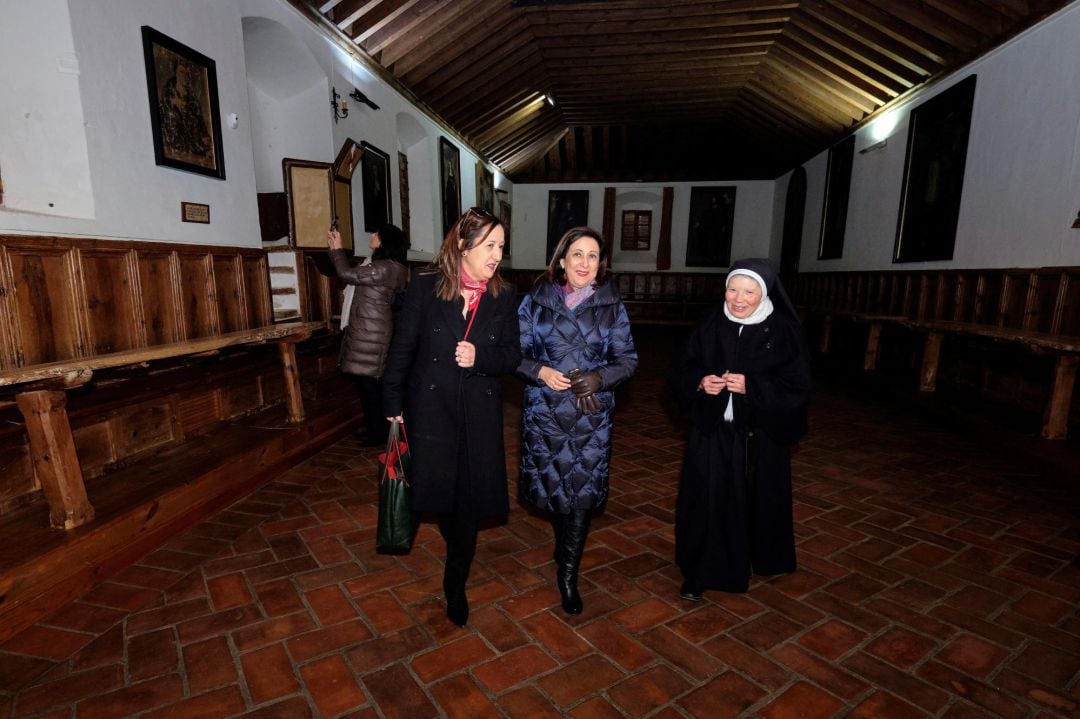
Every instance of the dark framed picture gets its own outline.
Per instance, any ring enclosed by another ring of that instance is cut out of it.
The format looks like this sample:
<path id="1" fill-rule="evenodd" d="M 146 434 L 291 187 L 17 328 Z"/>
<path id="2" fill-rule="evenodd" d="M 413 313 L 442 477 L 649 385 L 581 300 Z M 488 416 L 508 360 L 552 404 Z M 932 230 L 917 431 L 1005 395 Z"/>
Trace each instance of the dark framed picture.
<path id="1" fill-rule="evenodd" d="M 512 227 L 511 223 L 512 209 L 510 203 L 503 197 L 508 197 L 508 193 L 499 194 L 498 204 L 499 206 L 497 215 L 504 226 L 505 239 L 505 243 L 503 251 L 503 257 L 507 258 L 511 256 L 511 251 L 512 245 L 511 241 L 512 237 Z"/>
<path id="2" fill-rule="evenodd" d="M 367 142 L 360 142 L 363 151 L 360 159 L 363 200 L 364 227 L 366 232 L 376 232 L 380 226 L 392 223 L 392 208 L 390 190 L 390 156 Z"/>
<path id="3" fill-rule="evenodd" d="M 948 260 L 953 256 L 962 193 L 970 126 L 977 76 L 972 75 L 915 108 L 910 114 L 905 166 L 893 262 Z"/>
<path id="4" fill-rule="evenodd" d="M 730 262 L 736 187 L 732 186 L 722 187 L 692 187 L 691 192 L 686 258 L 686 267 L 727 267 Z"/>
<path id="5" fill-rule="evenodd" d="M 572 228 L 588 224 L 589 190 L 550 190 L 549 194 L 548 209 L 548 225 L 546 262 L 550 260 L 559 241 L 565 232 Z"/>
<path id="6" fill-rule="evenodd" d="M 359 164 L 360 159 L 363 153 L 356 141 L 351 138 L 347 138 L 343 143 L 333 164 L 333 172 L 335 179 L 350 182 L 355 171 Z"/>
<path id="7" fill-rule="evenodd" d="M 476 162 L 476 206 L 494 215 L 496 214 L 496 206 L 494 184 L 494 174 L 486 167 L 482 161 Z"/>
<path id="8" fill-rule="evenodd" d="M 461 213 L 460 162 L 460 153 L 457 147 L 444 137 L 440 137 L 439 147 L 443 234 L 447 234 L 457 221 Z"/>
<path id="9" fill-rule="evenodd" d="M 851 135 L 829 149 L 821 230 L 818 252 L 818 259 L 837 259 L 842 256 L 848 210 L 854 153 L 855 136 Z"/>
<path id="10" fill-rule="evenodd" d="M 224 179 L 225 175 L 215 61 L 148 26 L 142 26 L 143 45 L 156 164 Z"/>

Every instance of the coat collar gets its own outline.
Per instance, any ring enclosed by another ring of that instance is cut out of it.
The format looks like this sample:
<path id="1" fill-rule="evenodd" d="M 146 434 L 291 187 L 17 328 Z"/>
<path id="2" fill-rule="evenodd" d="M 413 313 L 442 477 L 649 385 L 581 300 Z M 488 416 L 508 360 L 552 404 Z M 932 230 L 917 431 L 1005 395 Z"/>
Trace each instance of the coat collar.
<path id="1" fill-rule="evenodd" d="M 452 301 L 437 300 L 447 325 L 458 341 L 463 341 L 465 328 L 468 324 L 468 316 L 462 321 L 461 313 L 463 301 L 460 297 Z M 496 301 L 489 291 L 482 296 L 476 311 L 476 317 L 471 328 L 469 341 L 475 342 L 475 338 L 481 331 L 490 318 Z"/>
<path id="2" fill-rule="evenodd" d="M 562 288 L 549 280 L 543 275 L 534 283 L 532 294 L 537 304 L 562 314 L 572 314 L 565 304 Z M 617 304 L 620 298 L 613 282 L 609 279 L 604 284 L 599 286 L 594 294 L 579 305 L 577 309 L 593 306 L 601 306 Z"/>

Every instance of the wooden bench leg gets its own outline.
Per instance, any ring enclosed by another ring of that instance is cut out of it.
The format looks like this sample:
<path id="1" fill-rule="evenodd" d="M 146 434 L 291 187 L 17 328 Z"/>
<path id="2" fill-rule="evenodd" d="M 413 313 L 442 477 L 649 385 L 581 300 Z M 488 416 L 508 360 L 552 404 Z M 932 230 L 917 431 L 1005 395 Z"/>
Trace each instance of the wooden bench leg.
<path id="1" fill-rule="evenodd" d="M 863 369 L 867 372 L 875 372 L 879 353 L 880 336 L 882 327 L 880 322 L 871 322 L 869 326 L 865 352 Z"/>
<path id="2" fill-rule="evenodd" d="M 16 396 L 17 404 L 25 420 L 35 471 L 41 483 L 43 492 L 50 509 L 50 525 L 55 528 L 72 529 L 92 521 L 95 512 L 88 500 L 82 475 L 66 410 L 66 394 L 61 391 L 40 390 L 21 393 Z"/>
<path id="3" fill-rule="evenodd" d="M 820 339 L 819 350 L 821 354 L 828 354 L 830 341 L 832 319 L 831 315 L 825 315 L 823 319 Z"/>
<path id="4" fill-rule="evenodd" d="M 1067 438 L 1069 412 L 1071 408 L 1075 381 L 1078 363 L 1080 359 L 1074 355 L 1058 357 L 1056 364 L 1054 380 L 1051 394 L 1047 409 L 1041 436 L 1047 439 L 1063 439 Z"/>
<path id="5" fill-rule="evenodd" d="M 929 332 L 924 342 L 922 365 L 920 373 L 920 379 L 919 390 L 926 392 L 933 392 L 936 388 L 936 377 L 937 373 L 943 334 L 939 332 Z"/>
<path id="6" fill-rule="evenodd" d="M 279 342 L 278 346 L 282 361 L 288 413 L 288 423 L 300 423 L 306 418 L 301 393 L 299 370 L 296 357 L 296 344 L 292 342 Z"/>

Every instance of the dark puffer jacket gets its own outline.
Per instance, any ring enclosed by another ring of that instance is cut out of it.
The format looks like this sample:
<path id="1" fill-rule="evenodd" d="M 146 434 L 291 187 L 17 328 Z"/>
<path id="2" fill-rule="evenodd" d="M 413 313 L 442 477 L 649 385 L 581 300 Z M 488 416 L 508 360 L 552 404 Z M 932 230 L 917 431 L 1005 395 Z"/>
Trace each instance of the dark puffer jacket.
<path id="1" fill-rule="evenodd" d="M 519 488 L 522 498 L 540 509 L 566 514 L 573 509 L 600 508 L 607 499 L 615 388 L 634 374 L 638 359 L 627 314 L 612 282 L 607 282 L 573 310 L 566 308 L 562 289 L 543 277 L 524 299 L 518 311 L 523 359 L 518 374 L 526 380 Z M 575 368 L 597 371 L 602 379 L 602 390 L 596 394 L 601 410 L 585 416 L 577 407 L 572 391 L 554 392 L 537 378 L 543 365 L 567 373 Z"/>
<path id="2" fill-rule="evenodd" d="M 376 260 L 366 265 L 350 266 L 344 250 L 331 250 L 330 256 L 338 276 L 341 280 L 356 287 L 349 312 L 349 322 L 342 342 L 340 366 L 345 373 L 378 378 L 382 376 L 387 352 L 392 338 L 394 318 L 391 305 L 396 292 L 405 288 L 408 280 L 408 271 L 404 264 L 391 260 Z"/>

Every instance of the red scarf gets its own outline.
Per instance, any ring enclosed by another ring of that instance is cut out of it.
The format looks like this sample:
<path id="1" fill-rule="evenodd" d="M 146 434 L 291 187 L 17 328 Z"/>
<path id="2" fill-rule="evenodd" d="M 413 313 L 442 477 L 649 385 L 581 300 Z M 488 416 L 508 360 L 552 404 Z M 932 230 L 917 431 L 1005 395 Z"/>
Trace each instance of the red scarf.
<path id="1" fill-rule="evenodd" d="M 461 280 L 463 289 L 472 291 L 472 295 L 468 302 L 467 306 L 468 310 L 471 314 L 467 325 L 463 339 L 467 339 L 469 332 L 471 329 L 481 297 L 487 290 L 488 280 L 473 280 L 462 265 L 461 270 Z"/>

